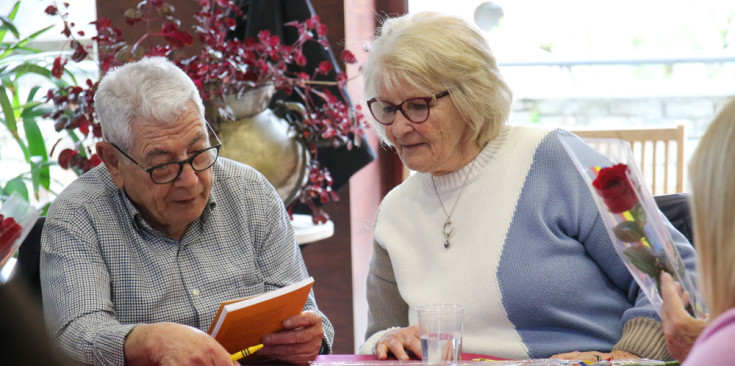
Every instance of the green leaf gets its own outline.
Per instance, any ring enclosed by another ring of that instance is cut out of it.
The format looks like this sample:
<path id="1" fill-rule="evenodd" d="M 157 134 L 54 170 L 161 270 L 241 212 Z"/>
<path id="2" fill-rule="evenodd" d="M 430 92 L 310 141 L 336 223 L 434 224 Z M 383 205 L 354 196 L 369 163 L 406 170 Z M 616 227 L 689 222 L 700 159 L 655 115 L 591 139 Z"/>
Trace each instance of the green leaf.
<path id="1" fill-rule="evenodd" d="M 27 48 L 26 49 L 26 45 L 37 37 L 41 34 L 45 32 L 49 29 L 53 27 L 53 25 L 47 27 L 35 32 L 29 36 L 25 38 L 20 40 L 6 48 L 2 54 L 0 54 L 0 59 L 1 59 L 14 52 L 18 50 L 29 50 L 33 53 L 37 53 L 41 51 L 33 49 Z"/>
<path id="2" fill-rule="evenodd" d="M 8 15 L 8 18 L 13 21 L 14 21 L 19 10 L 20 4 L 20 0 L 18 0 L 14 5 L 12 10 L 11 11 Z"/>
<path id="3" fill-rule="evenodd" d="M 23 124 L 28 144 L 28 148 L 30 157 L 29 162 L 31 163 L 32 171 L 31 179 L 34 192 L 37 199 L 39 195 L 39 186 L 48 190 L 50 187 L 50 173 L 48 165 L 39 167 L 38 164 L 48 160 L 47 152 L 43 135 L 34 118 L 23 118 Z"/>
<path id="4" fill-rule="evenodd" d="M 65 130 L 68 131 L 68 134 L 72 140 L 75 144 L 79 142 L 80 140 L 79 138 L 73 130 Z"/>
<path id="5" fill-rule="evenodd" d="M 50 70 L 35 64 L 29 62 L 25 62 L 17 67 L 10 71 L 10 73 L 16 73 L 19 77 L 25 74 L 32 73 L 37 74 L 45 77 L 51 80 L 53 77 Z"/>
<path id="6" fill-rule="evenodd" d="M 14 5 L 7 17 L 3 16 L 2 19 L 1 17 L 3 25 L 0 31 L 0 43 L 3 40 L 8 30 L 9 30 L 14 34 L 17 39 L 20 35 L 13 23 L 19 9 L 20 4 L 20 0 L 18 0 Z"/>
<path id="7" fill-rule="evenodd" d="M 26 105 L 32 104 L 36 104 L 37 108 L 29 109 L 28 108 L 24 109 L 22 113 L 21 112 L 21 117 L 26 118 L 43 118 L 47 114 L 53 110 L 53 108 L 47 106 L 46 104 L 37 102 L 33 102 Z"/>
<path id="8" fill-rule="evenodd" d="M 29 103 L 33 102 L 34 99 L 36 94 L 40 88 L 40 86 L 35 86 L 33 87 L 32 87 L 28 94 L 27 101 L 27 103 Z"/>
<path id="9" fill-rule="evenodd" d="M 646 225 L 647 219 L 646 212 L 640 202 L 638 203 L 637 203 L 631 208 L 630 212 L 631 214 L 639 224 L 642 227 Z"/>
<path id="10" fill-rule="evenodd" d="M 12 134 L 17 135 L 17 126 L 15 116 L 13 111 L 13 107 L 6 93 L 6 86 L 0 86 L 0 106 L 2 109 L 3 114 L 5 118 L 5 124 L 8 129 Z"/>
<path id="11" fill-rule="evenodd" d="M 7 182 L 7 183 L 3 189 L 3 195 L 10 195 L 15 192 L 16 192 L 27 201 L 29 201 L 29 193 L 25 183 L 21 177 L 17 177 Z"/>
<path id="12" fill-rule="evenodd" d="M 21 106 L 20 105 L 21 111 L 20 115 L 25 121 L 25 118 L 40 118 L 53 111 L 53 108 L 47 105 L 46 103 L 38 101 L 32 101 L 39 87 L 37 86 L 32 88 L 28 95 L 27 103 Z"/>
<path id="13" fill-rule="evenodd" d="M 46 150 L 43 135 L 40 130 L 35 119 L 31 118 L 26 118 L 23 120 L 23 124 L 26 135 L 26 139 L 28 140 L 28 146 L 29 152 L 31 156 L 38 156 L 46 159 Z"/>
<path id="14" fill-rule="evenodd" d="M 50 208 L 51 202 L 49 202 L 44 205 L 44 206 L 40 208 L 41 210 L 40 216 L 47 216 L 49 208 Z"/>
<path id="15" fill-rule="evenodd" d="M 626 256 L 634 266 L 643 272 L 652 277 L 658 276 L 659 268 L 656 264 L 656 257 L 650 252 L 649 248 L 643 245 L 639 245 L 625 249 L 624 253 Z"/>
<path id="16" fill-rule="evenodd" d="M 31 54 L 35 54 L 40 53 L 43 51 L 41 49 L 28 47 L 29 46 L 17 46 L 16 48 L 15 46 L 15 51 L 23 51 L 24 53 Z"/>
<path id="17" fill-rule="evenodd" d="M 0 107 L 2 107 L 2 111 L 5 118 L 4 123 L 7 128 L 10 132 L 14 139 L 18 144 L 24 154 L 26 161 L 29 161 L 28 149 L 25 143 L 20 137 L 18 133 L 17 121 L 15 115 L 13 106 L 8 98 L 6 91 L 8 89 L 4 86 L 0 86 Z M 15 94 L 14 97 L 15 100 Z"/>
<path id="18" fill-rule="evenodd" d="M 623 221 L 613 228 L 614 233 L 617 238 L 624 242 L 637 242 L 641 240 L 645 235 L 645 233 L 638 223 L 634 221 Z"/>
<path id="19" fill-rule="evenodd" d="M 45 28 L 43 28 L 33 33 L 21 41 L 26 43 L 31 40 L 33 40 L 43 33 L 47 31 L 52 28 L 53 28 L 54 25 L 50 25 Z"/>
<path id="20" fill-rule="evenodd" d="M 20 34 L 10 18 L 9 18 L 5 16 L 0 16 L 0 21 L 2 24 L 2 26 L 0 26 L 0 41 L 2 41 L 7 33 L 7 31 L 10 31 L 16 38 L 20 37 Z"/>
<path id="21" fill-rule="evenodd" d="M 69 70 L 65 67 L 64 70 L 66 75 L 67 75 L 71 78 L 73 85 L 79 85 L 78 81 L 76 80 L 76 76 Z"/>
<path id="22" fill-rule="evenodd" d="M 35 96 L 40 88 L 40 86 L 34 86 L 28 93 L 27 97 L 26 104 L 20 106 L 21 111 L 20 114 L 24 121 L 29 118 L 36 118 L 44 116 L 48 112 L 53 109 L 49 107 L 44 108 L 45 104 L 39 101 L 34 101 Z M 37 107 L 42 106 L 39 108 Z"/>
<path id="23" fill-rule="evenodd" d="M 2 83 L 2 85 L 6 87 L 11 93 L 15 91 L 15 86 L 12 80 L 11 81 L 11 76 L 15 76 L 12 70 L 5 74 L 1 75 L 0 74 L 0 79 Z"/>

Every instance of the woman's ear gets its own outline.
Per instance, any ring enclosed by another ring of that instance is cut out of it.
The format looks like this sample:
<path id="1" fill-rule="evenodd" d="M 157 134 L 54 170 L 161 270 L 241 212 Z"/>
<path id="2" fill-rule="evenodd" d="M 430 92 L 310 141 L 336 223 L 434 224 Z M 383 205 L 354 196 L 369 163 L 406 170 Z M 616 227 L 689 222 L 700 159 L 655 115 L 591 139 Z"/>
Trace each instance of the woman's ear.
<path id="1" fill-rule="evenodd" d="M 100 141 L 95 144 L 97 154 L 103 162 L 110 174 L 115 185 L 119 188 L 124 188 L 124 180 L 122 172 L 123 167 L 121 166 L 125 163 L 122 162 L 118 153 L 112 145 L 104 141 Z"/>

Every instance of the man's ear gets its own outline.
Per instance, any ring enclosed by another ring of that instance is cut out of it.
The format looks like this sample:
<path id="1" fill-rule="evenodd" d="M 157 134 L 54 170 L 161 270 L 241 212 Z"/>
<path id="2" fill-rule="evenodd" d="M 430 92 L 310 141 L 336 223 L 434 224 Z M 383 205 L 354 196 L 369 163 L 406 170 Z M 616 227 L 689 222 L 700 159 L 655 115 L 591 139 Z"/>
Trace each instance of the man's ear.
<path id="1" fill-rule="evenodd" d="M 115 185 L 119 188 L 124 188 L 124 180 L 121 169 L 124 163 L 120 158 L 120 156 L 113 146 L 106 142 L 100 141 L 95 144 L 97 154 L 102 160 L 109 172 Z"/>

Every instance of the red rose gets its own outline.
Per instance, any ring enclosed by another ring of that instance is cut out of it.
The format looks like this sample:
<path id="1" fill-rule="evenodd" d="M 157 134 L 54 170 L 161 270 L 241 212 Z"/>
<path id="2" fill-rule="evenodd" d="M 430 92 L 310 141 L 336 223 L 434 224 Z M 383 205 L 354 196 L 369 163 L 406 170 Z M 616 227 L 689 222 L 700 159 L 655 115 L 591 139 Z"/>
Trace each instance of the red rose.
<path id="1" fill-rule="evenodd" d="M 617 164 L 611 167 L 601 169 L 597 177 L 593 182 L 594 187 L 602 198 L 612 213 L 620 213 L 630 210 L 639 201 L 632 186 L 631 185 L 627 175 L 627 164 Z"/>

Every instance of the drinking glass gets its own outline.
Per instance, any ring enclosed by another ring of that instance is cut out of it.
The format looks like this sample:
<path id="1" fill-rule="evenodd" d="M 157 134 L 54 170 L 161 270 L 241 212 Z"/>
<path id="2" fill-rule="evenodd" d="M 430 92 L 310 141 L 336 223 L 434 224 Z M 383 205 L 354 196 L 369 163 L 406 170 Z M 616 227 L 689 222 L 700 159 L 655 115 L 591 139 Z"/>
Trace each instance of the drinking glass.
<path id="1" fill-rule="evenodd" d="M 418 318 L 418 325 L 422 351 L 423 364 L 430 364 L 451 363 L 461 360 L 462 337 L 465 306 L 460 304 L 431 304 L 416 307 Z"/>

